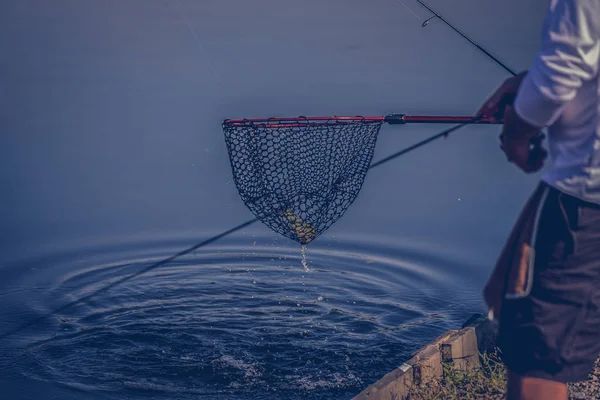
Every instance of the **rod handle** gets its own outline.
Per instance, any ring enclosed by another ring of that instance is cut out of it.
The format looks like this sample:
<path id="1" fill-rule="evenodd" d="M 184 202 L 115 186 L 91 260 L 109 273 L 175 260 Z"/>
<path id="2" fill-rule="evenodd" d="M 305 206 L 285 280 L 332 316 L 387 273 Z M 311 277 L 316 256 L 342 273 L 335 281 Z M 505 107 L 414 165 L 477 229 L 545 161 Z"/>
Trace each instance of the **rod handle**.
<path id="1" fill-rule="evenodd" d="M 384 122 L 393 125 L 412 123 L 419 123 L 458 124 L 491 124 L 492 122 L 488 117 L 482 117 L 478 119 L 471 116 L 415 116 L 403 114 L 389 114 L 384 118 Z M 495 122 L 497 124 L 501 124 L 502 120 Z"/>

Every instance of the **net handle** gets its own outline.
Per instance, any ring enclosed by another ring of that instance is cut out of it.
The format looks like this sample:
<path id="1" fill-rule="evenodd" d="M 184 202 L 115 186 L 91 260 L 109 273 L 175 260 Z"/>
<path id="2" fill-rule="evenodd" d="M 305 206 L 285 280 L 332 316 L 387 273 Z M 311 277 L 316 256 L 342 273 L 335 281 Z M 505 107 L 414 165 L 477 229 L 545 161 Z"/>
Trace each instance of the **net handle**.
<path id="1" fill-rule="evenodd" d="M 410 123 L 433 124 L 502 124 L 502 120 L 496 120 L 492 121 L 489 117 L 476 118 L 472 116 L 426 116 L 399 114 L 390 114 L 386 116 L 347 116 L 289 117 L 284 118 L 280 117 L 262 118 L 228 119 L 223 121 L 223 126 L 255 126 L 269 128 L 300 127 L 319 125 L 338 124 L 336 125 L 363 123 L 386 123 L 392 125 L 406 124 Z"/>
<path id="2" fill-rule="evenodd" d="M 384 118 L 383 122 L 387 123 L 391 125 L 400 124 L 415 123 L 452 124 L 456 123 L 461 124 L 502 124 L 502 121 L 494 120 L 493 122 L 489 117 L 477 118 L 470 116 L 428 116 L 397 114 L 390 114 Z"/>

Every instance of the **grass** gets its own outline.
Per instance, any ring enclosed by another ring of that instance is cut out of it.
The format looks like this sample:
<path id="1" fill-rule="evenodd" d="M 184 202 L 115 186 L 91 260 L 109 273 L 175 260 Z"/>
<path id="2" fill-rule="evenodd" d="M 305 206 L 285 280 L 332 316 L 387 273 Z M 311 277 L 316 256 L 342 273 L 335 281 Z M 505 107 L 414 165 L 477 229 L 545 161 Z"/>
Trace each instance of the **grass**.
<path id="1" fill-rule="evenodd" d="M 421 400 L 454 399 L 468 400 L 479 399 L 503 399 L 506 386 L 506 370 L 499 356 L 499 350 L 495 349 L 494 351 L 488 353 L 482 354 L 480 358 L 481 368 L 470 370 L 472 371 L 462 371 L 447 363 L 443 364 L 443 377 L 440 381 L 424 382 L 419 385 L 413 385 L 406 400 Z"/>

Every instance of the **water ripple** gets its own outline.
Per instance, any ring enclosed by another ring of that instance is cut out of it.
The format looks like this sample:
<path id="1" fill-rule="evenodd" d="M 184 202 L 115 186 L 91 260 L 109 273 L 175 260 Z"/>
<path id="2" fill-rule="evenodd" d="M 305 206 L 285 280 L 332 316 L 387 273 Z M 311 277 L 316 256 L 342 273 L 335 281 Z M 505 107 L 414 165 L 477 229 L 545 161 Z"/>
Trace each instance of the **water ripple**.
<path id="1" fill-rule="evenodd" d="M 293 398 L 348 398 L 398 365 L 415 349 L 447 328 L 453 328 L 478 305 L 478 294 L 459 290 L 461 283 L 452 272 L 464 268 L 460 261 L 442 252 L 435 257 L 416 246 L 408 247 L 375 239 L 369 243 L 338 239 L 335 243 L 322 240 L 319 246 L 308 247 L 307 258 L 311 271 L 303 269 L 299 248 L 267 245 L 240 246 L 239 242 L 225 242 L 198 251 L 95 295 L 108 285 L 137 272 L 177 251 L 175 242 L 161 246 L 141 243 L 125 251 L 113 251 L 112 260 L 106 261 L 106 252 L 81 255 L 55 255 L 42 271 L 19 267 L 27 273 L 0 289 L 0 298 L 20 310 L 10 312 L 20 320 L 48 315 L 48 320 L 20 332 L 3 360 L 18 353 L 17 361 L 8 368 L 17 376 L 50 383 L 112 399 L 173 398 L 190 399 L 202 394 L 214 399 L 255 399 L 271 396 Z M 25 286 L 37 288 L 36 296 L 26 298 Z M 16 321 L 6 321 L 0 328 L 13 327 Z M 74 306 L 54 312 L 69 302 Z"/>

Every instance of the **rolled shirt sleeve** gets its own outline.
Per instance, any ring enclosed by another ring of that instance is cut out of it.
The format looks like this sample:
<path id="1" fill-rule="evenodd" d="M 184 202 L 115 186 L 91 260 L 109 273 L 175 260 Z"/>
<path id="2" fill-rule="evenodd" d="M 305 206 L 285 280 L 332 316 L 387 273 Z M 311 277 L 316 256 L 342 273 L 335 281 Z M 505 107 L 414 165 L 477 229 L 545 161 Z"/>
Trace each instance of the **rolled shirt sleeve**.
<path id="1" fill-rule="evenodd" d="M 562 108 L 575 97 L 583 82 L 593 79 L 597 76 L 600 53 L 600 0 L 551 0 L 545 17 L 540 48 L 527 74 L 522 82 L 514 103 L 517 114 L 528 123 L 540 128 L 552 125 L 560 115 Z"/>

